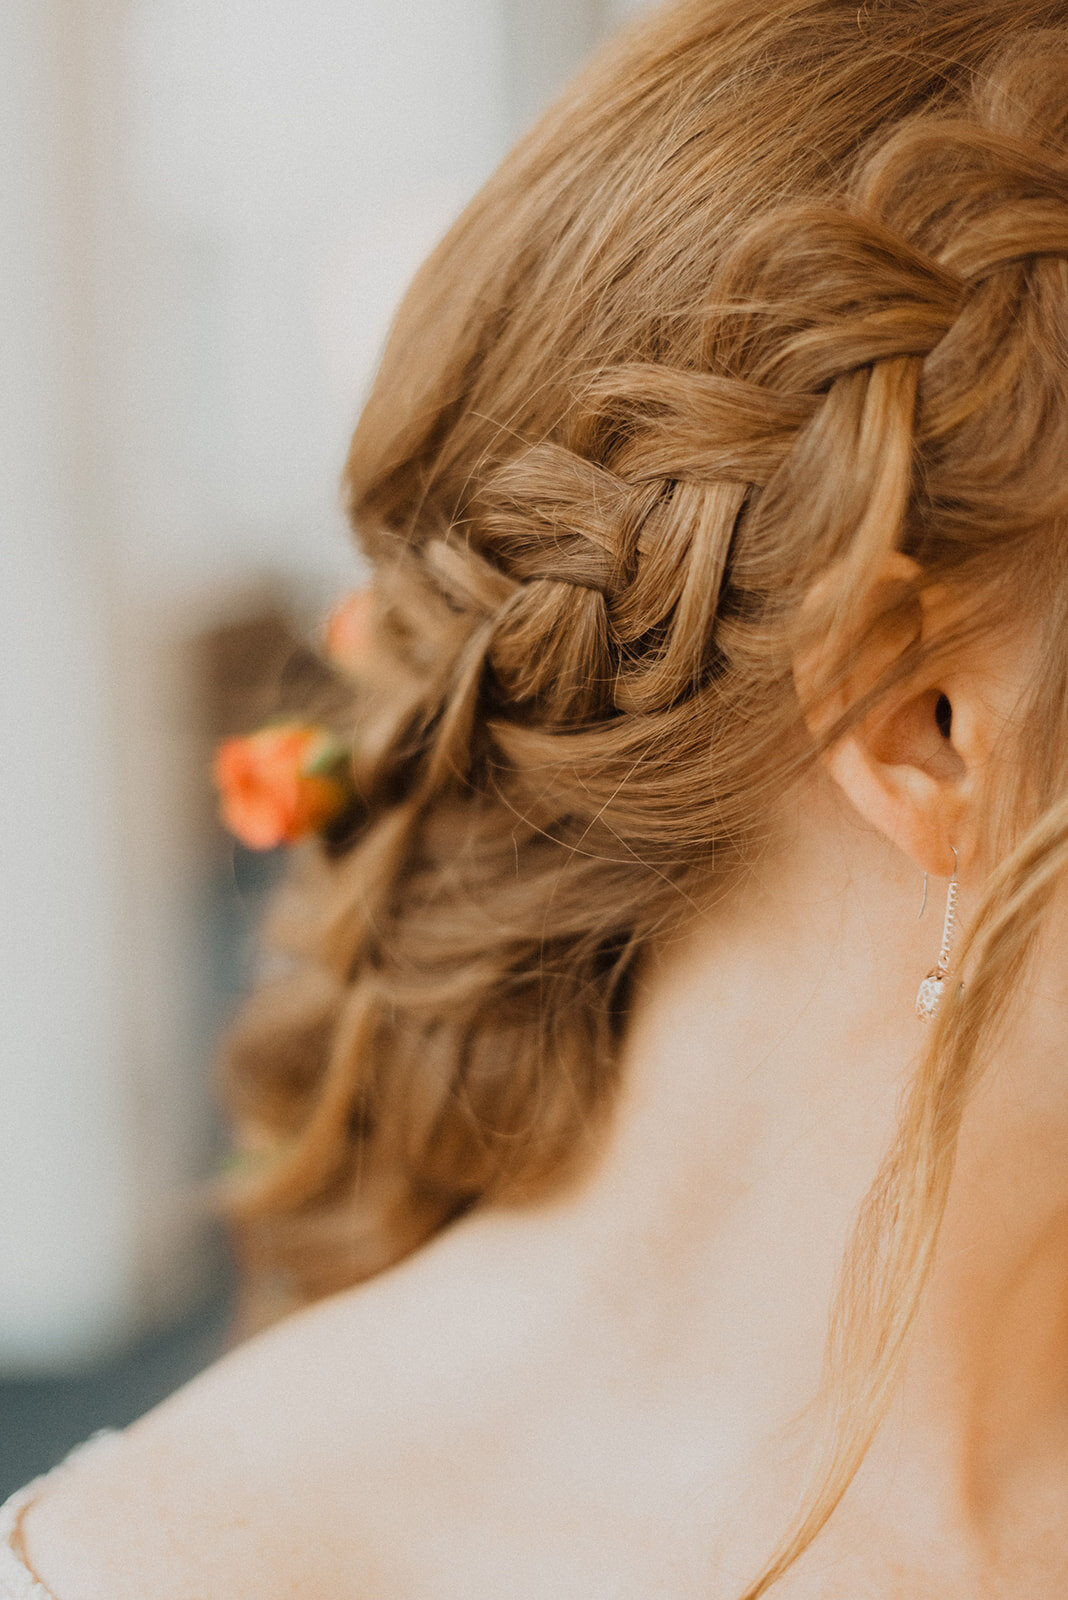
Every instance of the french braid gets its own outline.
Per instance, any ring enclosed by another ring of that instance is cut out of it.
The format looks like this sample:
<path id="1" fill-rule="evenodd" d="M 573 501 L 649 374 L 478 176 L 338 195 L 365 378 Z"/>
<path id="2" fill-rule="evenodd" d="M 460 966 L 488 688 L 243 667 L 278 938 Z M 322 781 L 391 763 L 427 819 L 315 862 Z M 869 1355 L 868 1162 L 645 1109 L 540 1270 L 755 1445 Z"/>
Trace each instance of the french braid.
<path id="1" fill-rule="evenodd" d="M 352 836 L 304 864 L 278 909 L 278 934 L 299 957 L 289 975 L 254 996 L 230 1046 L 228 1084 L 240 1123 L 274 1154 L 230 1199 L 249 1270 L 281 1274 L 297 1297 L 319 1294 L 380 1270 L 466 1207 L 535 1195 L 589 1156 L 612 1097 L 632 975 L 644 947 L 739 877 L 773 828 L 777 805 L 816 754 L 796 701 L 790 664 L 807 642 L 822 641 L 829 680 L 846 669 L 882 558 L 895 549 L 916 557 L 924 582 L 969 584 L 984 624 L 1022 605 L 1063 618 L 1068 481 L 1068 7 L 895 0 L 865 11 L 829 0 L 775 0 L 760 10 L 691 1 L 657 17 L 600 63 L 517 151 L 431 258 L 407 299 L 354 441 L 347 478 L 353 517 L 377 575 L 373 649 L 356 691 L 353 760 L 364 812 Z M 813 1502 L 747 1600 L 756 1600 L 818 1532 L 844 1491 L 882 1414 L 935 1246 L 963 1106 L 1068 847 L 1065 774 L 1049 738 L 970 942 L 968 998 L 945 1007 L 896 1144 L 858 1230 L 833 1329 L 831 1377 L 840 1419 Z M 1032 732 L 1064 714 L 1063 644 L 1033 696 Z M 867 1264 L 880 1263 L 875 1298 L 857 1293 Z"/>

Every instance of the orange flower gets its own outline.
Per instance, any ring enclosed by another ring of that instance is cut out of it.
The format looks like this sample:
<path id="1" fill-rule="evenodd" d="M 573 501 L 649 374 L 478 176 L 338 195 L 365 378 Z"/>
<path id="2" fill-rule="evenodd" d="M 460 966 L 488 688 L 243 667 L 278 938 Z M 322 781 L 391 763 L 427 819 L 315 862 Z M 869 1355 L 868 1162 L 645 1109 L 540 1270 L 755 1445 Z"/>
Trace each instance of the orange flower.
<path id="1" fill-rule="evenodd" d="M 371 586 L 349 593 L 328 616 L 325 626 L 325 648 L 330 659 L 342 669 L 350 671 L 357 669 L 367 648 L 374 594 Z"/>
<path id="2" fill-rule="evenodd" d="M 248 736 L 224 741 L 216 752 L 212 773 L 220 795 L 222 822 L 242 843 L 253 849 L 268 849 L 300 839 L 322 828 L 340 812 L 350 794 L 345 779 L 345 748 L 327 728 L 287 722 L 266 727 Z"/>

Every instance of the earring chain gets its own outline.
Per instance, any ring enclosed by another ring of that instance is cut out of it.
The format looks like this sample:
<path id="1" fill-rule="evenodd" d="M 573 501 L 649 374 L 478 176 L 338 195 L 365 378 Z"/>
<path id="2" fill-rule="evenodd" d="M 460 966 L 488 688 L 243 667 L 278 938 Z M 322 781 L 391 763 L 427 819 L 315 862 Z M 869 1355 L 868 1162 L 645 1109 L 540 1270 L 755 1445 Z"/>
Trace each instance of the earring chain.
<path id="1" fill-rule="evenodd" d="M 956 848 L 951 846 L 954 856 L 954 871 L 948 886 L 944 924 L 940 950 L 937 965 L 922 981 L 917 994 L 916 1009 L 918 1016 L 925 1022 L 933 1021 L 941 1005 L 948 977 L 950 951 L 957 924 L 958 878 L 958 854 Z M 926 906 L 927 877 L 925 872 L 923 908 Z"/>
<path id="2" fill-rule="evenodd" d="M 937 968 L 939 975 L 944 977 L 948 970 L 950 951 L 957 924 L 958 876 L 958 856 L 956 848 L 951 846 L 954 856 L 954 871 L 948 887 L 944 926 Z"/>

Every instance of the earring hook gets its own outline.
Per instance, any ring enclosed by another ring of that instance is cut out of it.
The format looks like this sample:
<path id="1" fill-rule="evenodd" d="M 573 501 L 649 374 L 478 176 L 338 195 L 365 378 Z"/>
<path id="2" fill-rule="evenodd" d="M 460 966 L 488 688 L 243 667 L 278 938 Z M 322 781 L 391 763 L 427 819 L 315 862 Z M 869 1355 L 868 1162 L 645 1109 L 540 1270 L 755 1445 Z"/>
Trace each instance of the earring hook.
<path id="1" fill-rule="evenodd" d="M 922 920 L 926 908 L 928 893 L 928 872 L 925 871 L 923 877 L 923 892 L 920 910 L 916 920 Z M 954 868 L 950 884 L 957 882 L 958 876 L 959 857 L 956 847 L 951 844 L 950 848 L 954 856 Z"/>

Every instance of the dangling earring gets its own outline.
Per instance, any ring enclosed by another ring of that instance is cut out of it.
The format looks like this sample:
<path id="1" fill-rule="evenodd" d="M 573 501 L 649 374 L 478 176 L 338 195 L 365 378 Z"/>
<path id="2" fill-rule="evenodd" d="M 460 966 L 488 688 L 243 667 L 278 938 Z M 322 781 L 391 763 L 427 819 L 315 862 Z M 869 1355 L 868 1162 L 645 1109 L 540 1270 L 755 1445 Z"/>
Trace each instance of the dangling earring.
<path id="1" fill-rule="evenodd" d="M 921 1020 L 932 1021 L 938 1011 L 945 992 L 949 963 L 949 955 L 957 920 L 958 872 L 958 857 L 956 847 L 950 846 L 954 855 L 954 871 L 948 887 L 943 935 L 937 965 L 921 982 L 916 999 L 916 1011 Z M 920 914 L 922 918 L 927 896 L 927 873 L 924 877 L 924 895 Z"/>

